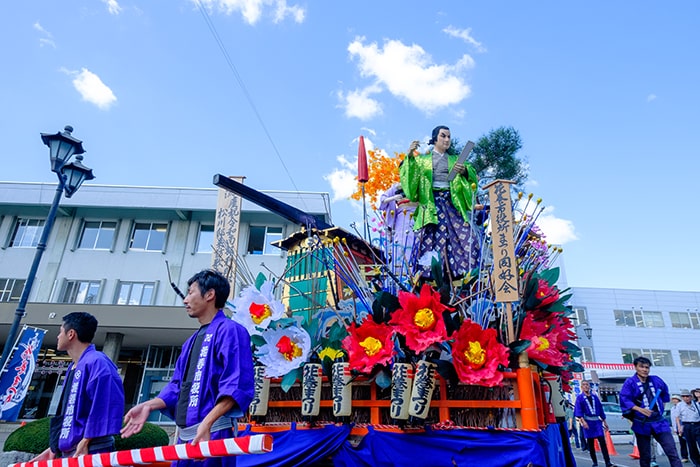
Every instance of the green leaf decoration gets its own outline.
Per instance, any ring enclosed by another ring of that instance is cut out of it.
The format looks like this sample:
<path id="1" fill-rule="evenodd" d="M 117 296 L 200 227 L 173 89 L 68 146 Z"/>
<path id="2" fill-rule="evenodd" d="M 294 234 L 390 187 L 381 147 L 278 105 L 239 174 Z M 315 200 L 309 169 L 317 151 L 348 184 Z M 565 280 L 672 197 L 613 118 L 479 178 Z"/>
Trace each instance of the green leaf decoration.
<path id="1" fill-rule="evenodd" d="M 256 276 L 255 286 L 259 291 L 260 289 L 265 281 L 266 281 L 266 276 L 261 272 Z"/>
<path id="2" fill-rule="evenodd" d="M 280 384 L 282 390 L 286 393 L 297 381 L 301 379 L 302 373 L 302 368 L 298 368 L 291 371 L 284 376 Z"/>
<path id="3" fill-rule="evenodd" d="M 524 351 L 530 346 L 532 342 L 530 340 L 524 339 L 523 339 L 511 342 L 508 346 L 511 350 L 512 353 L 518 354 Z"/>
<path id="4" fill-rule="evenodd" d="M 559 278 L 560 272 L 559 266 L 554 268 L 544 270 L 539 273 L 540 277 L 547 281 L 551 285 L 555 285 Z"/>
<path id="5" fill-rule="evenodd" d="M 574 361 L 572 361 L 567 365 L 567 369 L 572 372 L 581 373 L 585 371 L 584 367 L 579 363 Z"/>
<path id="6" fill-rule="evenodd" d="M 253 335 L 251 336 L 250 337 L 251 343 L 256 347 L 261 347 L 266 344 L 265 340 L 262 336 L 258 335 Z"/>
<path id="7" fill-rule="evenodd" d="M 348 336 L 348 331 L 344 324 L 342 325 L 337 321 L 333 323 L 333 324 L 329 330 L 328 335 L 328 340 L 331 342 L 341 342 L 344 338 Z"/>
<path id="8" fill-rule="evenodd" d="M 437 258 L 432 258 L 431 265 L 431 273 L 432 277 L 436 284 L 436 288 L 439 289 L 444 283 L 443 279 L 442 266 L 441 262 L 436 259 Z"/>

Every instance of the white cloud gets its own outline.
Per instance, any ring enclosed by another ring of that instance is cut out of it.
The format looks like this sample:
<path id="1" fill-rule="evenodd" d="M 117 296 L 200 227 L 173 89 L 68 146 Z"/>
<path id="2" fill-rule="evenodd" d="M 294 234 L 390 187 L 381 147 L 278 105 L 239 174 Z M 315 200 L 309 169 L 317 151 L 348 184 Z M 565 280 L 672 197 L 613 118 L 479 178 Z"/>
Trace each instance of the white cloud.
<path id="1" fill-rule="evenodd" d="M 210 10 L 215 6 L 226 15 L 230 15 L 234 13 L 240 13 L 243 18 L 248 24 L 253 25 L 259 21 L 263 13 L 263 9 L 272 9 L 273 23 L 278 23 L 290 16 L 297 23 L 302 23 L 305 18 L 305 9 L 297 5 L 288 5 L 286 0 L 192 0 L 192 3 L 204 5 Z"/>
<path id="2" fill-rule="evenodd" d="M 646 102 L 651 102 L 657 99 L 657 96 L 654 94 L 649 94 L 646 99 L 648 101 Z"/>
<path id="3" fill-rule="evenodd" d="M 345 155 L 339 155 L 336 159 L 340 164 L 342 168 L 336 168 L 329 174 L 322 177 L 330 184 L 333 196 L 332 201 L 346 200 L 357 190 L 356 169 L 357 165 L 348 160 Z"/>
<path id="4" fill-rule="evenodd" d="M 40 33 L 45 37 L 39 38 L 39 42 L 42 47 L 46 45 L 51 47 L 56 48 L 55 42 L 53 41 L 52 34 L 48 31 L 44 29 L 38 21 L 33 24 L 33 28 Z"/>
<path id="5" fill-rule="evenodd" d="M 121 13 L 122 9 L 120 5 L 118 4 L 117 0 L 102 0 L 107 6 L 109 13 L 113 15 L 117 15 Z"/>
<path id="6" fill-rule="evenodd" d="M 118 100 L 110 88 L 102 82 L 98 76 L 85 68 L 82 68 L 80 72 L 74 71 L 69 71 L 63 70 L 68 74 L 74 76 L 72 83 L 75 88 L 81 95 L 84 100 L 93 104 L 102 110 L 107 110 Z"/>
<path id="7" fill-rule="evenodd" d="M 376 100 L 368 96 L 381 91 L 377 86 L 370 86 L 360 90 L 355 90 L 347 93 L 339 92 L 338 96 L 341 101 L 340 106 L 344 108 L 346 117 L 355 117 L 365 121 L 378 115 L 382 114 L 382 108 L 380 103 Z"/>
<path id="8" fill-rule="evenodd" d="M 544 208 L 542 214 L 537 218 L 536 223 L 545 235 L 548 244 L 563 245 L 572 241 L 579 240 L 576 234 L 574 225 L 572 221 L 556 217 L 554 214 L 555 209 L 552 205 Z"/>
<path id="9" fill-rule="evenodd" d="M 440 109 L 460 102 L 471 94 L 471 89 L 460 75 L 463 71 L 474 67 L 474 61 L 470 56 L 465 54 L 454 64 L 436 64 L 430 55 L 421 47 L 415 44 L 408 46 L 397 40 L 386 40 L 382 49 L 375 43 L 365 45 L 365 37 L 358 37 L 347 47 L 351 57 L 358 60 L 358 68 L 362 77 L 373 79 L 373 83 L 363 90 L 353 91 L 353 96 L 366 97 L 368 93 L 376 93 L 380 90 L 386 90 L 394 96 L 404 100 L 428 114 L 432 113 Z M 371 115 L 370 112 L 360 113 L 347 109 L 350 102 L 347 98 L 349 93 L 340 95 L 345 97 L 346 114 L 353 116 L 362 115 Z M 364 104 L 368 105 L 373 103 L 365 100 Z M 379 103 L 372 99 L 378 108 Z"/>
<path id="10" fill-rule="evenodd" d="M 478 41 L 472 37 L 471 32 L 471 28 L 463 29 L 459 29 L 451 25 L 449 25 L 442 31 L 451 36 L 463 40 L 467 43 L 471 45 L 479 52 L 486 52 L 486 48 Z"/>

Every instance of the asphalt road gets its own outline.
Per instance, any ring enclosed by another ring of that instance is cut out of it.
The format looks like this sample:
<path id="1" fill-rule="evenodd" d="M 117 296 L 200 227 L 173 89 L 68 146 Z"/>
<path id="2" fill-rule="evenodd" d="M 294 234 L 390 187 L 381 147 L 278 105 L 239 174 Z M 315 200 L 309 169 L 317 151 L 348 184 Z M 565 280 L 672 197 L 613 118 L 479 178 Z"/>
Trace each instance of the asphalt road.
<path id="1" fill-rule="evenodd" d="M 632 435 L 612 435 L 616 455 L 611 455 L 611 460 L 616 466 L 623 467 L 639 467 L 639 460 L 629 456 L 633 452 Z M 572 446 L 573 451 L 577 467 L 592 467 L 592 462 L 589 453 Z M 656 461 L 659 467 L 670 467 L 669 462 L 665 455 L 656 455 Z M 604 461 L 600 452 L 597 452 L 598 465 L 604 467 Z M 682 465 L 692 467 L 692 463 Z"/>

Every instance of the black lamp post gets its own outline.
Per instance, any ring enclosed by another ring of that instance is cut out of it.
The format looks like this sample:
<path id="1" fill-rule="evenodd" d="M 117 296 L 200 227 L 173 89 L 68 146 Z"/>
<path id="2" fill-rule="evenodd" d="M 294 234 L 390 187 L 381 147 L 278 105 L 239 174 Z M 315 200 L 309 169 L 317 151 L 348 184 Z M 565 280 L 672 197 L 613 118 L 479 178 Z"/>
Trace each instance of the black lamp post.
<path id="1" fill-rule="evenodd" d="M 586 326 L 583 330 L 586 337 L 587 337 L 590 341 L 592 337 L 592 333 L 593 329 L 590 326 Z"/>
<path id="2" fill-rule="evenodd" d="M 58 186 L 39 241 L 36 248 L 34 259 L 15 313 L 14 320 L 4 347 L 0 364 L 0 369 L 4 369 L 6 363 L 9 358 L 11 350 L 14 346 L 21 321 L 25 314 L 25 309 L 39 265 L 55 220 L 60 200 L 64 191 L 68 199 L 77 191 L 84 181 L 95 179 L 91 169 L 82 164 L 84 149 L 81 141 L 72 136 L 73 127 L 67 125 L 63 132 L 53 134 L 41 133 L 41 139 L 49 148 L 50 153 L 51 169 L 58 176 Z M 68 162 L 75 155 L 75 162 Z"/>

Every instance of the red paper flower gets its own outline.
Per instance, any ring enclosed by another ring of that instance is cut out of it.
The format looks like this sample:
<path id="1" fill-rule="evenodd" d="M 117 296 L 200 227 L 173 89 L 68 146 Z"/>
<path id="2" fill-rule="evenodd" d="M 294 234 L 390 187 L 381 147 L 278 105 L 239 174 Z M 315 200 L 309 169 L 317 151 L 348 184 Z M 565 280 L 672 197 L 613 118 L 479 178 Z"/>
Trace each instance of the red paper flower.
<path id="1" fill-rule="evenodd" d="M 449 308 L 440 302 L 440 294 L 433 291 L 429 284 L 424 284 L 419 296 L 407 292 L 399 291 L 398 298 L 401 308 L 396 310 L 393 314 L 390 323 L 395 326 L 397 331 L 406 337 L 406 346 L 416 352 L 420 352 L 426 349 L 432 344 L 445 341 L 448 337 L 442 313 Z"/>
<path id="2" fill-rule="evenodd" d="M 534 319 L 529 312 L 523 322 L 521 334 L 522 339 L 531 340 L 531 345 L 527 348 L 528 357 L 548 365 L 560 367 L 569 359 L 569 355 L 565 352 L 562 342 L 568 339 L 567 330 L 560 325 L 552 325 L 552 321 L 557 320 L 556 316 L 552 319 L 539 321 Z"/>
<path id="3" fill-rule="evenodd" d="M 546 280 L 540 278 L 538 279 L 537 290 L 535 295 L 540 304 L 536 308 L 545 308 L 554 303 L 559 299 L 559 291 L 557 287 L 549 284 Z"/>
<path id="4" fill-rule="evenodd" d="M 350 364 L 350 368 L 365 373 L 370 373 L 375 365 L 387 363 L 393 357 L 393 329 L 385 324 L 378 324 L 373 321 L 371 317 L 367 317 L 358 328 L 353 322 L 348 329 L 349 335 L 343 339 L 342 345 L 348 354 L 348 360 Z"/>
<path id="5" fill-rule="evenodd" d="M 491 328 L 485 330 L 478 324 L 468 319 L 462 323 L 456 334 L 452 349 L 453 364 L 461 383 L 491 387 L 499 385 L 503 379 L 503 373 L 497 369 L 499 365 L 508 366 L 508 348 L 498 342 L 496 330 Z"/>

